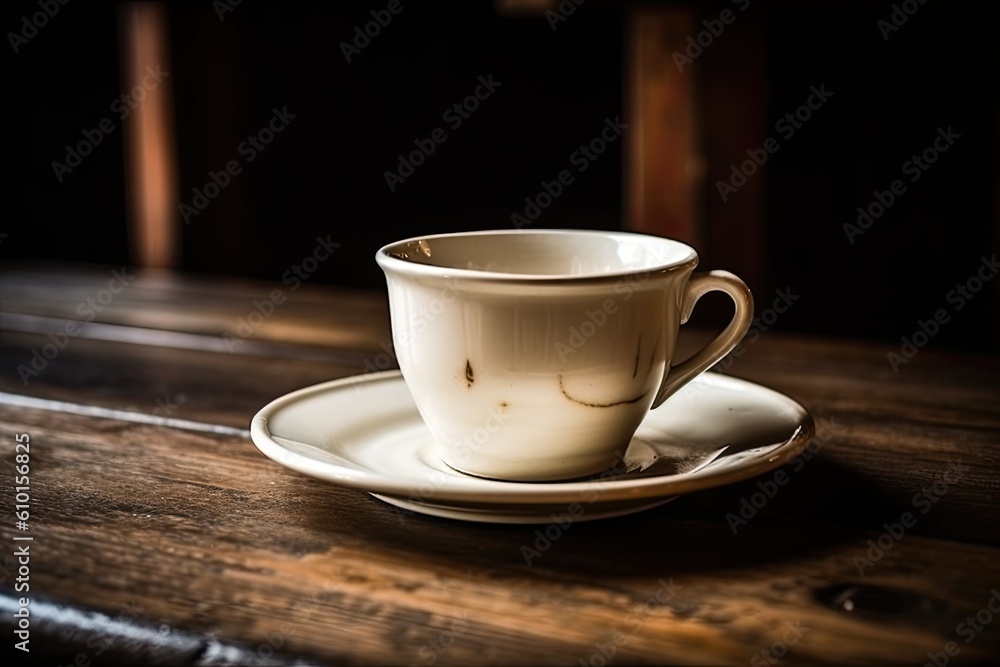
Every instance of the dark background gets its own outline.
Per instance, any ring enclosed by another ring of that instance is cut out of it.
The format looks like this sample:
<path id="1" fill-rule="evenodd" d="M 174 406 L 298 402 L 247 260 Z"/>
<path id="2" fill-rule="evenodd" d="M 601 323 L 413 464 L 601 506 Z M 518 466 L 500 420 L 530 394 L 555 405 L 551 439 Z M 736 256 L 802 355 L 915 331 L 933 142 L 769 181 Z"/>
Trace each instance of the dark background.
<path id="1" fill-rule="evenodd" d="M 348 65 L 339 46 L 385 2 L 281 5 L 247 0 L 220 18 L 210 2 L 170 6 L 172 65 L 182 202 L 237 154 L 239 142 L 266 125 L 275 106 L 297 117 L 183 232 L 182 267 L 186 271 L 274 279 L 311 252 L 318 234 L 342 243 L 333 259 L 322 264 L 310 282 L 385 289 L 373 256 L 378 247 L 397 238 L 438 232 L 511 227 L 510 215 L 568 164 L 568 155 L 599 132 L 605 118 L 623 114 L 626 3 L 587 1 L 553 32 L 545 18 L 501 15 L 492 3 L 410 2 Z M 768 133 L 778 118 L 803 103 L 811 85 L 825 84 L 835 95 L 765 166 L 768 278 L 752 287 L 762 310 L 778 288 L 791 287 L 801 298 L 774 328 L 899 342 L 939 308 L 951 308 L 944 296 L 998 249 L 997 146 L 998 35 L 994 5 L 930 1 L 885 41 L 876 24 L 893 10 L 888 2 L 752 3 L 747 13 L 759 13 L 766 39 Z M 69 3 L 15 55 L 8 42 L 3 60 L 7 95 L 7 201 L 0 260 L 61 260 L 129 264 L 121 123 L 108 109 L 121 92 L 117 5 L 79 2 Z M 535 227 L 616 229 L 623 225 L 622 147 L 620 143 L 599 158 L 541 217 Z M 966 350 L 1000 350 L 999 281 L 994 280 L 945 326 L 932 344 Z M 898 177 L 908 190 L 855 244 L 849 244 L 841 226 Z M 113 117 L 116 129 L 60 184 L 50 165 L 104 117 Z M 382 173 L 439 126 L 450 138 L 391 194 Z M 963 137 L 915 184 L 900 172 L 903 162 L 932 143 L 938 128 L 951 126 Z M 479 75 L 491 75 L 503 84 L 457 131 L 445 126 L 441 112 L 473 92 Z M 22 16 L 38 11 L 37 4 L 17 2 L 4 8 L 4 32 L 19 30 Z M 728 176 L 728 164 L 707 164 L 704 198 L 718 198 L 715 182 Z M 700 15 L 713 19 L 727 3 L 696 3 Z M 702 248 L 702 268 L 717 268 L 710 248 Z M 726 30 L 754 29 L 754 23 L 737 21 Z"/>

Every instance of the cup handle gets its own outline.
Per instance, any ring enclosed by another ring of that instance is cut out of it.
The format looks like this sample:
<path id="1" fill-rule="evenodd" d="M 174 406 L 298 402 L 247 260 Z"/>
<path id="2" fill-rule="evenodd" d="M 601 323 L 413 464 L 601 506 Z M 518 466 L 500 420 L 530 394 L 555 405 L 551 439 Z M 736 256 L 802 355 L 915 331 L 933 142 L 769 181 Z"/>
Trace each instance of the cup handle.
<path id="1" fill-rule="evenodd" d="M 753 315 L 753 298 L 747 285 L 735 275 L 727 271 L 716 270 L 692 275 L 685 289 L 681 312 L 681 325 L 687 322 L 697 301 L 705 294 L 711 291 L 720 291 L 730 295 L 735 305 L 735 313 L 729 324 L 717 337 L 688 359 L 681 363 L 668 368 L 651 408 L 659 407 L 667 398 L 696 376 L 720 360 L 736 346 L 749 329 Z"/>

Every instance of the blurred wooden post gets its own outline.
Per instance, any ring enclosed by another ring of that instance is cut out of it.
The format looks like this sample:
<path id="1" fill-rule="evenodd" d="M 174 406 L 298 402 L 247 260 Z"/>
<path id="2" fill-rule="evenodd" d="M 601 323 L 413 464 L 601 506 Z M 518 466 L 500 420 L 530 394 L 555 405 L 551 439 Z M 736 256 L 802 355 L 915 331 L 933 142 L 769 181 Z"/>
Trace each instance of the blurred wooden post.
<path id="1" fill-rule="evenodd" d="M 695 76 L 691 65 L 683 65 L 683 72 L 673 60 L 673 52 L 684 53 L 686 37 L 696 32 L 694 11 L 687 8 L 643 8 L 627 9 L 625 48 L 626 111 L 629 121 L 625 162 L 625 226 L 632 230 L 674 238 L 699 246 L 701 239 L 698 223 L 697 203 L 702 183 L 703 163 L 697 151 L 698 134 L 695 93 Z"/>
<path id="2" fill-rule="evenodd" d="M 747 152 L 761 150 L 770 135 L 781 142 L 781 134 L 774 134 L 774 119 L 768 108 L 768 85 L 764 45 L 764 21 L 759 10 L 752 7 L 745 11 L 736 11 L 736 18 L 698 59 L 701 97 L 699 113 L 702 131 L 701 144 L 707 166 L 703 194 L 705 228 L 705 250 L 713 264 L 704 268 L 725 268 L 739 275 L 758 296 L 758 304 L 765 301 L 767 292 L 773 289 L 769 272 L 766 210 L 768 177 L 771 167 L 770 161 L 747 178 L 745 183 L 723 201 L 717 182 L 730 183 L 733 164 L 738 170 L 743 162 L 750 159 Z"/>
<path id="3" fill-rule="evenodd" d="M 163 3 L 139 3 L 122 4 L 120 26 L 122 38 L 122 94 L 128 97 L 122 103 L 129 113 L 123 120 L 124 132 L 124 158 L 126 177 L 126 200 L 130 253 L 133 263 L 141 266 L 172 267 L 179 263 L 179 228 L 177 168 L 169 58 L 167 10 Z"/>
<path id="4" fill-rule="evenodd" d="M 625 63 L 626 101 L 630 125 L 626 159 L 625 226 L 632 230 L 675 238 L 694 245 L 703 258 L 702 268 L 726 268 L 741 276 L 756 292 L 765 289 L 767 277 L 766 232 L 764 213 L 766 169 L 761 169 L 723 203 L 715 183 L 730 178 L 730 166 L 747 159 L 746 150 L 760 149 L 767 137 L 767 83 L 765 73 L 763 25 L 756 11 L 737 12 L 735 20 L 687 62 L 688 38 L 697 40 L 699 32 L 708 31 L 702 20 L 718 19 L 718 12 L 703 16 L 691 8 L 639 7 L 628 10 Z"/>

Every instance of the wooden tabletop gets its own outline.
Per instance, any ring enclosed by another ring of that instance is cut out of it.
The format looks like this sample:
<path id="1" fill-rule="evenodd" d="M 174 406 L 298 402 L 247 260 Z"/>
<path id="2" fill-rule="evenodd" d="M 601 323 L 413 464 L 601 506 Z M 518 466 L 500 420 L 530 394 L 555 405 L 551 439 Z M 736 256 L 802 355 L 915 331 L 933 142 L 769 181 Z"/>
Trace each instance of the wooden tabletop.
<path id="1" fill-rule="evenodd" d="M 434 664 L 847 664 L 996 664 L 1000 646 L 1000 358 L 923 350 L 895 373 L 883 344 L 767 333 L 750 343 L 725 372 L 773 387 L 803 403 L 819 425 L 811 456 L 785 466 L 790 481 L 751 514 L 745 504 L 771 475 L 696 494 L 633 516 L 574 524 L 528 565 L 520 547 L 536 543 L 538 527 L 464 523 L 399 512 L 367 494 L 304 477 L 261 456 L 246 432 L 251 416 L 269 401 L 294 389 L 382 367 L 390 340 L 385 294 L 204 278 L 118 267 L 20 267 L 0 272 L 0 437 L 7 518 L 0 523 L 4 651 L 26 662 L 54 664 Z M 687 332 L 682 346 L 692 350 L 704 332 Z"/>

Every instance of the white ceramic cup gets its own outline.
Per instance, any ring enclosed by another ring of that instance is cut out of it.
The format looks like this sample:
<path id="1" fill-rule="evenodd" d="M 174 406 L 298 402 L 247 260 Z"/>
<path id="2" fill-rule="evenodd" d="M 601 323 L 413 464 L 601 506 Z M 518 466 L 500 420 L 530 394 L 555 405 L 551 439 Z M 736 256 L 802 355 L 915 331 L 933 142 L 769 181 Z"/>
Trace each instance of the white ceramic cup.
<path id="1" fill-rule="evenodd" d="M 548 481 L 586 476 L 607 469 L 626 448 L 646 413 L 731 351 L 747 331 L 754 311 L 750 291 L 740 279 L 724 270 L 693 274 L 699 256 L 688 244 L 664 238 L 621 232 L 541 230 L 512 230 L 435 235 L 399 241 L 379 249 L 376 258 L 387 279 L 394 346 L 399 366 L 424 421 L 442 447 L 443 461 L 460 472 L 501 480 Z M 686 321 L 699 297 L 712 290 L 725 292 L 735 301 L 735 315 L 724 331 L 688 360 L 671 366 L 680 325 Z"/>

